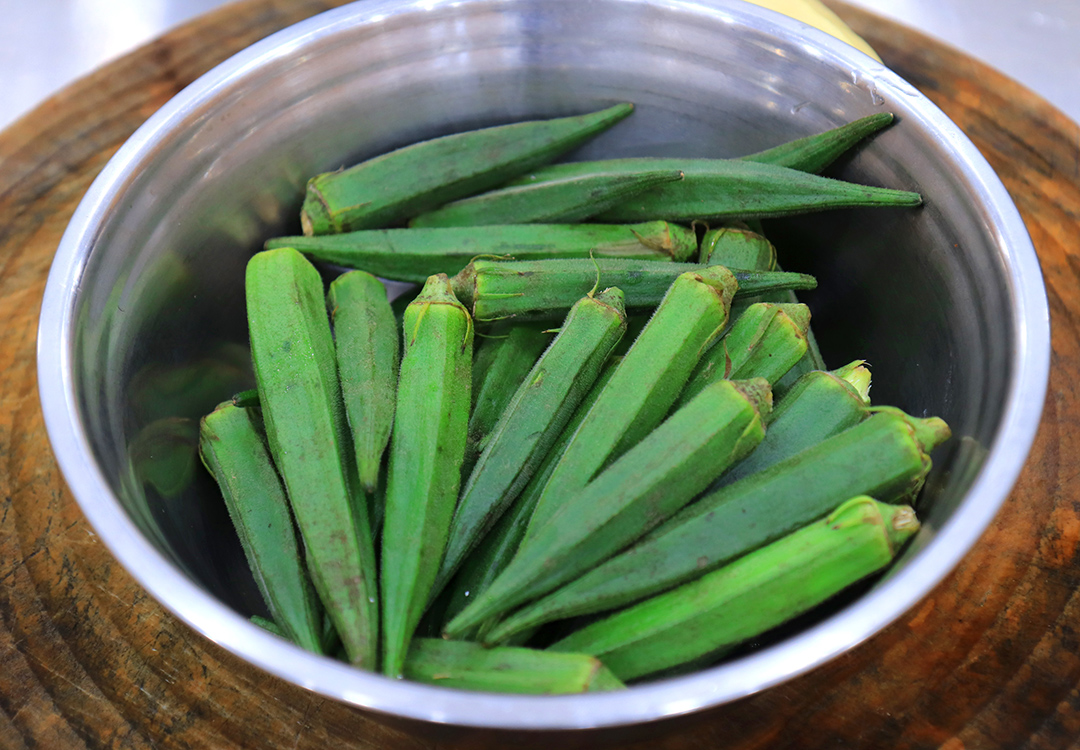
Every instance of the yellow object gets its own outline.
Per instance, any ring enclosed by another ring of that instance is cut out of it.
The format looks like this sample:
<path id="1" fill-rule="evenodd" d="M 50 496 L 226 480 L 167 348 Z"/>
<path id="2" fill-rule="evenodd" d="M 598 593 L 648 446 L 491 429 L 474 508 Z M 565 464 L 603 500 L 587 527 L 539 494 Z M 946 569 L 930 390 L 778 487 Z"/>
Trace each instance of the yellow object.
<path id="1" fill-rule="evenodd" d="M 746 0 L 762 7 L 778 12 L 819 29 L 853 46 L 880 61 L 881 59 L 872 47 L 849 27 L 831 10 L 818 0 Z"/>

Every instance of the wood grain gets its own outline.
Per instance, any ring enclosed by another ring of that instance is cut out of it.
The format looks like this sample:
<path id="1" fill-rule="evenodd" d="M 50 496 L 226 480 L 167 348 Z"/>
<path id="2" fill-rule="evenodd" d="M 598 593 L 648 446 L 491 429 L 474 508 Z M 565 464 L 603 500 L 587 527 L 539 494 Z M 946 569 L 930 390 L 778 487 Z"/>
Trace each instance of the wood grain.
<path id="1" fill-rule="evenodd" d="M 896 25 L 837 2 L 832 4 L 893 68 L 929 96 L 971 137 L 1003 179 L 1027 223 L 1043 264 L 1052 314 L 1053 370 L 1045 415 L 1027 467 L 997 520 L 961 566 L 914 610 L 875 638 L 809 675 L 730 706 L 630 730 L 530 736 L 437 728 L 376 717 L 305 692 L 250 667 L 187 628 L 153 601 L 113 559 L 84 519 L 59 475 L 44 431 L 35 382 L 35 326 L 49 263 L 76 204 L 102 166 L 139 124 L 190 81 L 237 50 L 289 24 L 340 3 L 329 1 L 246 0 L 196 20 L 78 82 L 0 134 L 0 318 L 6 322 L 0 360 L 0 748 L 469 748 L 503 747 L 744 748 L 1077 748 L 1080 729 L 1080 569 L 1076 563 L 1080 528 L 1080 292 L 1080 128 L 1027 90 L 963 55 Z"/>

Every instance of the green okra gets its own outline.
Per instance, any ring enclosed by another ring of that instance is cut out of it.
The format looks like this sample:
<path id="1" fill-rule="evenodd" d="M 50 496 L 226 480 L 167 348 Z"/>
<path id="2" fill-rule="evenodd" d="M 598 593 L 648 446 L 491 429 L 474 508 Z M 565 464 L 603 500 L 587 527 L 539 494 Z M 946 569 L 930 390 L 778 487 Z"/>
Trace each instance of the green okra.
<path id="1" fill-rule="evenodd" d="M 476 643 L 429 638 L 417 638 L 412 641 L 404 667 L 404 678 L 411 680 L 454 689 L 520 694 L 553 695 L 616 690 L 624 687 L 600 661 L 591 656 L 515 647 L 486 648 Z"/>
<path id="2" fill-rule="evenodd" d="M 502 257 L 519 260 L 602 257 L 631 258 L 683 262 L 696 258 L 698 251 L 697 237 L 693 229 L 662 221 L 650 221 L 636 224 L 546 224 L 492 225 L 481 231 L 465 227 L 362 230 L 334 235 L 277 237 L 267 241 L 266 248 L 292 246 L 314 260 L 367 271 L 382 278 L 421 284 L 432 274 L 443 273 L 453 276 L 476 257 Z"/>
<path id="3" fill-rule="evenodd" d="M 679 170 L 647 170 L 631 174 L 607 174 L 602 172 L 566 179 L 553 179 L 540 183 L 528 183 L 492 190 L 459 200 L 413 218 L 409 223 L 409 228 L 430 227 L 473 227 L 504 224 L 573 224 L 616 206 L 657 186 L 684 178 Z"/>
<path id="4" fill-rule="evenodd" d="M 541 525 L 531 527 L 520 549 L 500 576 L 445 627 L 450 638 L 538 597 L 574 579 L 628 545 L 679 510 L 727 468 L 750 452 L 764 437 L 763 414 L 767 414 L 772 398 L 767 382 L 757 379 L 749 381 L 719 381 L 704 389 L 695 399 L 673 414 L 576 493 L 571 491 Z M 485 639 L 492 643 L 501 641 L 498 626 Z"/>
<path id="5" fill-rule="evenodd" d="M 445 554 L 434 588 L 439 592 L 462 562 L 523 489 L 598 376 L 610 353 L 625 331 L 626 323 L 621 291 L 613 287 L 596 295 L 583 297 L 571 310 L 557 335 L 516 390 L 491 433 L 484 449 L 462 489 L 451 525 Z"/>
<path id="6" fill-rule="evenodd" d="M 797 304 L 754 303 L 744 310 L 721 339 L 702 356 L 675 405 L 687 403 L 707 385 L 720 379 L 744 379 L 763 376 L 771 384 L 779 380 L 807 351 L 806 334 L 810 319 L 809 309 L 805 305 Z"/>
<path id="7" fill-rule="evenodd" d="M 742 160 L 639 157 L 587 162 L 575 162 L 549 165 L 511 182 L 508 186 L 570 179 L 600 172 L 611 174 L 632 174 L 663 169 L 682 170 L 684 179 L 659 185 L 593 217 L 600 223 L 620 223 L 662 219 L 681 222 L 780 217 L 832 209 L 860 207 L 913 207 L 922 203 L 919 193 L 854 184 L 771 164 Z"/>
<path id="8" fill-rule="evenodd" d="M 480 340 L 473 362 L 472 389 L 472 404 L 468 430 L 467 463 L 471 463 L 480 452 L 513 395 L 553 339 L 542 325 L 495 326 L 487 336 L 477 336 Z"/>
<path id="9" fill-rule="evenodd" d="M 202 461 L 218 483 L 250 569 L 271 617 L 283 636 L 310 651 L 321 654 L 322 608 L 303 561 L 286 492 L 266 445 L 260 418 L 253 410 L 234 406 L 226 401 L 200 421 L 199 450 Z"/>
<path id="10" fill-rule="evenodd" d="M 912 507 L 883 504 L 866 495 L 846 500 L 829 515 L 692 582 L 656 596 L 577 631 L 549 647 L 553 652 L 590 653 L 603 661 L 619 679 L 627 681 L 652 675 L 688 662 L 720 654 L 819 605 L 851 585 L 885 569 L 920 526 Z"/>
<path id="11" fill-rule="evenodd" d="M 657 307 L 678 275 L 700 272 L 704 266 L 694 263 L 662 263 L 627 259 L 598 258 L 569 260 L 505 261 L 475 260 L 450 280 L 458 299 L 470 310 L 476 322 L 507 319 L 524 320 L 562 318 L 575 302 L 594 288 L 618 287 L 624 292 L 626 309 L 651 309 Z M 779 289 L 810 289 L 816 285 L 814 277 L 802 274 L 733 270 L 739 294 L 746 295 Z"/>
<path id="12" fill-rule="evenodd" d="M 859 359 L 834 371 L 812 371 L 801 377 L 774 407 L 769 419 L 765 438 L 752 453 L 720 477 L 712 489 L 717 489 L 769 467 L 859 423 L 872 413 L 868 396 L 869 372 Z"/>
<path id="13" fill-rule="evenodd" d="M 581 176 L 537 182 L 527 182 L 490 191 L 455 201 L 433 211 L 417 216 L 410 221 L 410 228 L 431 227 L 469 227 L 487 225 L 547 223 L 575 223 L 612 208 L 659 185 L 684 179 L 680 170 L 661 169 L 627 173 L 608 174 L 601 170 Z"/>
<path id="14" fill-rule="evenodd" d="M 629 350 L 571 439 L 558 463 L 552 470 L 529 524 L 526 539 L 555 512 L 561 499 L 584 487 L 607 464 L 614 460 L 648 434 L 663 421 L 703 352 L 714 342 L 726 324 L 737 283 L 733 274 L 723 266 L 712 266 L 685 273 L 675 279 L 643 331 Z"/>
<path id="15" fill-rule="evenodd" d="M 517 552 L 542 491 L 572 436 L 621 361 L 621 356 L 613 355 L 604 366 L 600 374 L 523 490 L 473 552 L 465 560 L 443 597 L 445 607 L 441 614 L 443 626 L 482 592 L 502 571 Z"/>
<path id="16" fill-rule="evenodd" d="M 339 383 L 330 324 L 325 305 L 323 282 L 317 270 L 297 250 L 284 248 L 256 253 L 247 264 L 246 295 L 251 349 L 268 446 L 285 485 L 291 507 L 304 542 L 308 570 L 320 598 L 343 643 L 351 663 L 374 670 L 377 660 L 378 624 L 377 589 L 373 539 L 363 495 L 359 487 L 349 431 Z"/>
<path id="17" fill-rule="evenodd" d="M 634 105 L 623 103 L 587 115 L 522 122 L 459 133 L 413 144 L 365 161 L 347 169 L 318 175 L 309 180 L 301 213 L 301 222 L 305 236 L 390 226 L 445 203 L 501 185 L 514 177 L 551 161 L 622 120 L 632 112 Z"/>
<path id="18" fill-rule="evenodd" d="M 742 157 L 742 160 L 766 163 L 812 173 L 820 173 L 842 155 L 862 140 L 887 126 L 893 121 L 894 117 L 891 113 L 876 113 L 827 131 L 802 138 L 762 151 Z"/>
<path id="19" fill-rule="evenodd" d="M 570 583 L 508 617 L 499 629 L 500 637 L 553 620 L 612 610 L 687 582 L 826 514 L 836 498 L 868 494 L 889 503 L 914 497 L 931 466 L 929 451 L 949 437 L 948 426 L 937 417 L 913 418 L 896 409 L 877 407 L 881 412 L 836 435 L 766 469 L 704 496 L 626 549 Z"/>
<path id="20" fill-rule="evenodd" d="M 722 265 L 734 269 L 769 271 L 776 270 L 776 247 L 759 233 L 737 226 L 728 225 L 706 231 L 701 241 L 699 260 L 703 264 Z"/>
<path id="21" fill-rule="evenodd" d="M 445 275 L 432 276 L 404 313 L 404 349 L 400 366 L 393 432 L 390 448 L 381 551 L 381 577 L 383 624 L 383 673 L 399 677 L 411 638 L 428 601 L 445 546 L 460 483 L 460 475 L 465 453 L 470 396 L 473 325 L 466 309 L 455 299 Z"/>
<path id="22" fill-rule="evenodd" d="M 375 276 L 363 271 L 350 271 L 338 277 L 330 284 L 327 298 L 333 329 L 339 377 L 345 408 L 351 431 L 361 486 L 369 493 L 374 493 L 378 485 L 381 464 L 393 424 L 399 356 L 399 335 L 385 287 Z"/>

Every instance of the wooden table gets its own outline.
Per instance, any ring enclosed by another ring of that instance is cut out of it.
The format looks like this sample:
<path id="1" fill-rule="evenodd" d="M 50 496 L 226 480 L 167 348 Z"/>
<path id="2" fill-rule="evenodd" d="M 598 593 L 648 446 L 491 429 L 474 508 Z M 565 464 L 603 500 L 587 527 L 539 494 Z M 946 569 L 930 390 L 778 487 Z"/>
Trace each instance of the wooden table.
<path id="1" fill-rule="evenodd" d="M 6 324 L 0 358 L 0 748 L 431 748 L 533 747 L 712 748 L 1060 748 L 1080 746 L 1080 616 L 1080 483 L 1080 128 L 1025 89 L 971 59 L 895 24 L 846 6 L 835 7 L 880 53 L 888 64 L 943 108 L 985 154 L 1018 204 L 1038 250 L 1048 287 L 1053 331 L 1053 368 L 1044 418 L 1027 467 L 996 521 L 955 572 L 904 618 L 859 648 L 802 678 L 728 706 L 627 732 L 521 737 L 463 730 L 435 735 L 416 725 L 391 724 L 296 688 L 242 663 L 168 614 L 115 562 L 84 519 L 59 474 L 43 427 L 35 380 L 35 327 L 49 264 L 70 216 L 92 179 L 138 125 L 195 77 L 243 47 L 289 24 L 341 3 L 330 0 L 248 0 L 206 15 L 79 81 L 0 134 L 0 317 Z"/>

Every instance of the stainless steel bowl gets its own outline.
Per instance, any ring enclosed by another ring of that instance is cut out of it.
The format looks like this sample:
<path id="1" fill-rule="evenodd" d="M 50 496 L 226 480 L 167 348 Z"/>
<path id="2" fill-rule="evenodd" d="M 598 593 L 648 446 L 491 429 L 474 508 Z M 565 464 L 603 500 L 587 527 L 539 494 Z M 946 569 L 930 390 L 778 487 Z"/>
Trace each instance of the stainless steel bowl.
<path id="1" fill-rule="evenodd" d="M 963 134 L 926 98 L 876 61 L 800 23 L 736 0 L 421 0 L 369 0 L 310 19 L 256 44 L 203 76 L 152 117 L 111 160 L 86 195 L 63 238 L 49 278 L 40 322 L 39 379 L 47 428 L 63 473 L 90 522 L 121 563 L 167 608 L 214 642 L 285 680 L 360 707 L 433 722 L 505 728 L 583 728 L 635 723 L 692 711 L 745 696 L 817 666 L 874 634 L 918 602 L 972 547 L 1011 489 L 1034 437 L 1046 390 L 1049 356 L 1048 308 L 1036 255 L 1018 213 L 996 175 Z M 874 365 L 874 401 L 946 418 L 957 436 L 938 453 L 920 508 L 925 527 L 890 575 L 841 610 L 780 642 L 722 666 L 613 694 L 542 698 L 467 693 L 386 679 L 296 649 L 247 622 L 258 598 L 216 493 L 194 462 L 191 421 L 249 382 L 242 284 L 244 263 L 267 236 L 294 232 L 305 178 L 425 137 L 524 118 L 580 113 L 624 99 L 638 104 L 634 116 L 574 155 L 580 158 L 644 155 L 738 156 L 886 109 L 899 121 L 834 170 L 839 177 L 923 192 L 927 204 L 919 210 L 848 210 L 773 226 L 789 266 L 818 274 L 821 288 L 809 298 L 826 359 L 834 366 L 862 357 Z"/>

